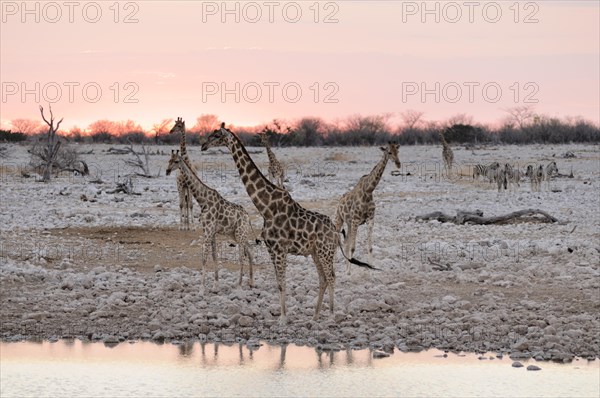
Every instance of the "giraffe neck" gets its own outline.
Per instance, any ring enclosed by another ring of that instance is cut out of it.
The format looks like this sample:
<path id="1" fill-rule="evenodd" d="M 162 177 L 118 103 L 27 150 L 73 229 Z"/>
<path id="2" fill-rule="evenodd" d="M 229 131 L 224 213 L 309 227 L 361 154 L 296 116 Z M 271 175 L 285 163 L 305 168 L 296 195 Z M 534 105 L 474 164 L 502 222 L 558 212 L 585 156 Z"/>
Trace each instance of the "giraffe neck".
<path id="1" fill-rule="evenodd" d="M 199 204 L 203 205 L 207 203 L 209 195 L 216 192 L 215 190 L 209 187 L 203 183 L 186 162 L 182 159 L 179 163 L 179 169 L 183 177 L 185 182 L 191 189 L 192 194 Z"/>
<path id="2" fill-rule="evenodd" d="M 270 147 L 271 146 L 266 146 L 266 150 L 270 163 L 274 163 L 278 161 L 277 160 L 274 153 L 272 151 Z"/>
<path id="3" fill-rule="evenodd" d="M 186 135 L 185 128 L 183 128 L 182 130 L 181 128 L 180 147 L 180 153 L 185 162 L 189 162 L 189 157 L 187 152 L 186 143 Z"/>
<path id="4" fill-rule="evenodd" d="M 441 142 L 444 148 L 448 148 L 449 146 L 443 135 L 440 135 Z"/>
<path id="5" fill-rule="evenodd" d="M 272 152 L 270 144 L 267 137 L 265 136 L 261 136 L 261 140 L 264 147 L 265 147 L 268 158 L 271 163 L 277 160 L 274 153 Z"/>
<path id="6" fill-rule="evenodd" d="M 368 174 L 364 184 L 364 190 L 368 192 L 374 191 L 378 184 L 381 178 L 386 167 L 387 163 L 389 159 L 389 152 L 385 151 L 382 158 L 375 166 L 372 171 Z"/>
<path id="7" fill-rule="evenodd" d="M 229 131 L 230 138 L 227 143 L 228 148 L 231 152 L 242 181 L 254 205 L 264 218 L 271 218 L 278 207 L 275 201 L 275 196 L 281 198 L 288 193 L 280 189 L 268 180 L 261 172 L 249 155 L 246 149 L 238 137 Z"/>

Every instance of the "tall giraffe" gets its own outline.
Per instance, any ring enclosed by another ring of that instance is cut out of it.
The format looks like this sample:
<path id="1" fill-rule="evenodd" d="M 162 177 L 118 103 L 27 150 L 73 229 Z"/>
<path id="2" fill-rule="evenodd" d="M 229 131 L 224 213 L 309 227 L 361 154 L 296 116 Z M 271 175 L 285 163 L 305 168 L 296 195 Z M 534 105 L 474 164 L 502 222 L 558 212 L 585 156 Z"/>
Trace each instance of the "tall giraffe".
<path id="1" fill-rule="evenodd" d="M 180 218 L 180 230 L 189 230 L 190 226 L 193 222 L 193 201 L 192 194 L 183 177 L 181 172 L 178 170 L 176 179 L 179 196 Z M 192 167 L 191 162 L 187 153 L 186 142 L 185 123 L 180 116 L 178 117 L 173 128 L 170 130 L 169 134 L 180 133 L 180 152 L 181 156 L 191 169 Z"/>
<path id="2" fill-rule="evenodd" d="M 274 266 L 280 297 L 280 324 L 286 324 L 286 258 L 288 254 L 306 256 L 310 255 L 315 263 L 319 278 L 319 289 L 314 316 L 314 320 L 318 319 L 324 293 L 328 287 L 330 310 L 333 315 L 335 274 L 334 269 L 334 257 L 338 246 L 342 249 L 340 237 L 331 219 L 327 216 L 304 208 L 294 200 L 288 192 L 270 182 L 260 171 L 237 136 L 224 127 L 224 123 L 210 135 L 202 146 L 203 151 L 211 147 L 226 146 L 231 152 L 242 181 L 253 203 L 263 218 L 262 236 Z M 356 265 L 374 268 L 352 257 L 349 261 Z"/>
<path id="3" fill-rule="evenodd" d="M 339 232 L 345 223 L 347 227 L 347 235 L 342 231 L 346 236 L 345 245 L 345 252 L 348 256 L 352 257 L 354 253 L 358 227 L 366 223 L 368 230 L 367 245 L 369 256 L 369 263 L 372 263 L 372 234 L 374 223 L 375 204 L 373 200 L 373 192 L 379 183 L 389 159 L 393 160 L 398 169 L 401 165 L 398 156 L 398 144 L 389 142 L 387 146 L 379 148 L 384 152 L 382 158 L 375 166 L 370 173 L 361 177 L 359 181 L 353 189 L 343 195 L 337 207 L 334 225 Z M 350 263 L 347 262 L 346 272 L 350 274 Z"/>
<path id="4" fill-rule="evenodd" d="M 218 280 L 218 265 L 216 251 L 216 234 L 224 235 L 232 239 L 239 245 L 240 271 L 239 283 L 241 286 L 243 275 L 243 264 L 244 256 L 248 257 L 249 267 L 249 284 L 253 287 L 253 258 L 248 241 L 248 236 L 251 230 L 250 217 L 242 206 L 230 202 L 225 199 L 215 190 L 204 184 L 193 171 L 178 150 L 177 152 L 173 151 L 166 171 L 168 176 L 175 169 L 179 170 L 184 181 L 201 208 L 200 223 L 204 239 L 202 261 L 202 285 L 205 286 L 205 268 L 209 245 L 212 250 L 212 255 L 215 266 L 215 284 Z"/>
<path id="5" fill-rule="evenodd" d="M 283 181 L 284 183 L 284 170 L 282 166 L 271 149 L 267 133 L 258 133 L 260 139 L 266 150 L 268 157 L 269 161 L 269 165 L 268 170 L 269 178 L 280 188 L 284 188 Z"/>
<path id="6" fill-rule="evenodd" d="M 448 172 L 448 176 L 451 176 L 454 157 L 453 151 L 449 145 L 446 140 L 443 132 L 440 132 L 439 135 L 441 143 L 443 147 L 442 154 L 443 160 Z"/>

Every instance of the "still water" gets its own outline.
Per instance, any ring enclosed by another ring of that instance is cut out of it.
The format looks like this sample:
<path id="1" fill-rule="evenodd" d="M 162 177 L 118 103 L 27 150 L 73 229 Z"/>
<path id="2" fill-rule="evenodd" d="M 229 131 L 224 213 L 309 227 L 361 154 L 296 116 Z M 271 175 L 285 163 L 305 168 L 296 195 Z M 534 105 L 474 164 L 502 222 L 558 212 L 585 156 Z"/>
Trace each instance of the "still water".
<path id="1" fill-rule="evenodd" d="M 203 344 L 198 342 L 181 345 L 160 345 L 147 342 L 123 343 L 111 348 L 99 343 L 65 340 L 54 343 L 40 342 L 0 343 L 0 397 L 103 397 L 230 396 L 257 397 L 308 396 L 331 397 L 465 396 L 556 397 L 600 397 L 600 361 L 578 360 L 569 364 L 523 361 L 524 368 L 512 368 L 510 358 L 479 360 L 476 354 L 461 356 L 451 353 L 445 358 L 436 350 L 419 353 L 397 353 L 387 358 L 375 359 L 369 350 L 354 351 L 322 352 L 312 348 L 289 345 L 284 347 L 265 345 L 251 349 L 244 345 Z M 539 371 L 526 371 L 525 366 L 535 364 L 543 369 Z"/>

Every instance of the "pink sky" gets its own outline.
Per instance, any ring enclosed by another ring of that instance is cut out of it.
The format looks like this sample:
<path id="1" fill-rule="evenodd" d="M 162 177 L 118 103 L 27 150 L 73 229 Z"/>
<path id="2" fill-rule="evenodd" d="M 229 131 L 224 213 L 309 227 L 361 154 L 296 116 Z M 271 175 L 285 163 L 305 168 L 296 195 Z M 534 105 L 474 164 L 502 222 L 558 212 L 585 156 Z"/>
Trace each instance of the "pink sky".
<path id="1" fill-rule="evenodd" d="M 59 86 L 62 96 L 53 106 L 56 116 L 64 116 L 63 128 L 84 127 L 99 119 L 137 121 L 147 128 L 161 120 L 180 116 L 191 121 L 201 114 L 215 114 L 228 124 L 253 125 L 272 120 L 316 116 L 333 122 L 354 114 L 364 115 L 390 113 L 396 116 L 407 108 L 424 111 L 426 120 L 442 120 L 458 113 L 470 114 L 476 122 L 493 123 L 505 117 L 504 109 L 533 102 L 536 112 L 554 117 L 581 116 L 599 124 L 600 72 L 600 7 L 598 1 L 576 2 L 545 1 L 531 2 L 477 2 L 471 9 L 462 2 L 426 2 L 430 14 L 424 13 L 423 2 L 380 1 L 296 2 L 228 2 L 232 14 L 225 14 L 221 2 L 120 2 L 117 15 L 113 2 L 75 2 L 73 8 L 62 3 L 27 2 L 28 14 L 20 2 L 3 1 L 0 43 L 2 94 L 0 121 L 6 129 L 14 118 L 39 118 L 37 102 L 54 101 Z M 223 99 L 221 93 L 223 87 L 231 91 Z M 423 98 L 422 89 L 430 90 Z M 263 96 L 258 100 L 257 87 Z"/>

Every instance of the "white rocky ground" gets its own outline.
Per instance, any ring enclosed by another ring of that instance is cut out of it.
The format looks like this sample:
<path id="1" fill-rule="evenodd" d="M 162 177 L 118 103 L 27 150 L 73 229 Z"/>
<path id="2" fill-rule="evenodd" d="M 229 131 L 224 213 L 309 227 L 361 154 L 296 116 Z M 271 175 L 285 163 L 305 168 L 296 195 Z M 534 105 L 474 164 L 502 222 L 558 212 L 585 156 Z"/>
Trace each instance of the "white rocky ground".
<path id="1" fill-rule="evenodd" d="M 374 234 L 374 265 L 382 269 L 381 273 L 355 268 L 349 277 L 338 254 L 334 315 L 330 317 L 327 299 L 319 322 L 312 322 L 317 286 L 317 273 L 310 258 L 290 257 L 287 274 L 289 326 L 278 326 L 279 304 L 273 269 L 264 246 L 256 246 L 256 288 L 238 287 L 237 249 L 221 243 L 222 263 L 219 286 L 200 287 L 198 232 L 178 231 L 179 213 L 175 177 L 163 175 L 171 147 L 153 147 L 166 153 L 151 156 L 152 171 L 161 173 L 156 179 L 136 178 L 134 187 L 141 195 L 108 194 L 129 171 L 123 162 L 127 155 L 107 155 L 105 145 L 80 146 L 77 150 L 94 152 L 83 156 L 93 172 L 89 177 L 62 175 L 48 185 L 20 175 L 28 161 L 26 147 L 14 145 L 2 162 L 0 303 L 2 339 L 81 337 L 114 342 L 139 339 L 178 340 L 193 338 L 226 341 L 270 341 L 327 346 L 376 347 L 384 349 L 418 350 L 431 347 L 453 350 L 507 352 L 513 356 L 565 360 L 578 356 L 594 358 L 600 356 L 600 265 L 599 216 L 600 152 L 597 146 L 551 146 L 455 148 L 455 158 L 462 176 L 449 180 L 440 173 L 440 147 L 401 147 L 402 176 L 392 176 L 390 163 L 375 194 L 377 207 Z M 381 158 L 378 148 L 355 148 L 295 148 L 274 150 L 288 168 L 288 189 L 303 206 L 333 216 L 337 199 Z M 561 173 L 576 177 L 552 180 L 552 190 L 532 193 L 525 181 L 517 192 L 497 193 L 495 187 L 471 179 L 468 165 L 495 160 L 520 164 L 555 160 Z M 206 183 L 218 189 L 226 198 L 247 207 L 258 235 L 262 222 L 244 190 L 229 153 L 202 153 L 195 146 L 190 153 Z M 537 207 L 564 222 L 553 224 L 530 222 L 483 226 L 415 222 L 415 216 L 433 211 L 483 210 L 485 215 L 495 215 Z M 357 257 L 366 261 L 364 230 L 359 231 Z M 435 271 L 429 260 L 452 265 L 450 271 Z M 252 155 L 264 169 L 266 154 Z M 570 150 L 577 158 L 561 157 Z"/>

